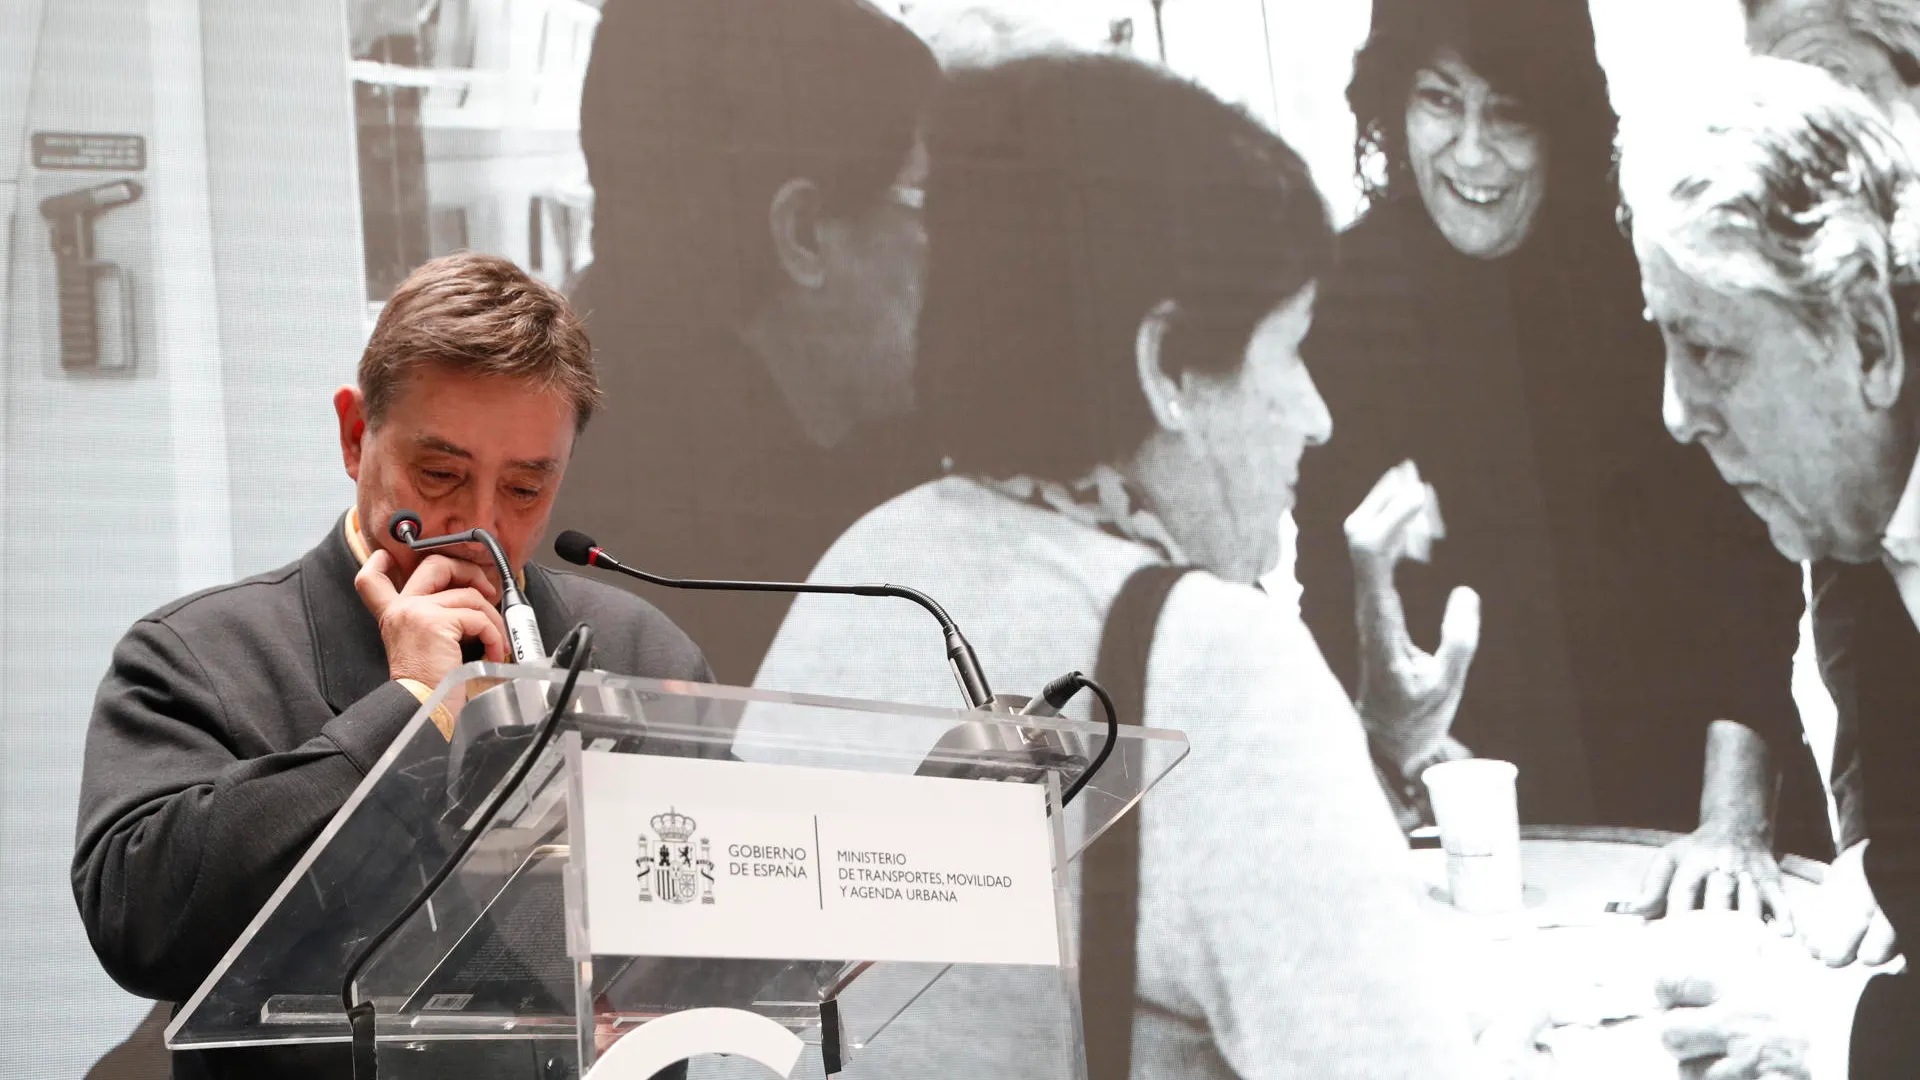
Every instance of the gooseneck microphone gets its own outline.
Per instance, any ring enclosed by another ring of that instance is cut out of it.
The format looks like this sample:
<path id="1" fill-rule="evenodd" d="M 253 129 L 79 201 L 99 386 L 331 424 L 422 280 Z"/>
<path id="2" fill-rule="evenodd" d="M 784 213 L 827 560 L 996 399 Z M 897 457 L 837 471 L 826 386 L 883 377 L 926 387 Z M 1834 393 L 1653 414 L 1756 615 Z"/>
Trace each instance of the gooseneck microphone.
<path id="1" fill-rule="evenodd" d="M 950 615 L 934 599 L 915 589 L 889 584 L 839 584 L 670 578 L 643 571 L 620 562 L 583 533 L 568 529 L 555 538 L 554 551 L 561 559 L 576 565 L 603 568 L 663 587 L 683 589 L 893 597 L 911 601 L 929 612 L 939 623 L 944 634 L 948 661 L 964 697 L 971 708 L 984 709 L 991 707 L 994 697 L 974 652 Z"/>
<path id="2" fill-rule="evenodd" d="M 514 661 L 520 663 L 537 663 L 547 659 L 534 611 L 516 584 L 510 563 L 496 539 L 485 529 L 475 528 L 459 533 L 421 539 L 422 520 L 418 514 L 402 508 L 389 518 L 389 534 L 415 551 L 426 551 L 463 543 L 479 543 L 486 549 L 493 560 L 502 582 L 500 609 L 507 628 Z"/>

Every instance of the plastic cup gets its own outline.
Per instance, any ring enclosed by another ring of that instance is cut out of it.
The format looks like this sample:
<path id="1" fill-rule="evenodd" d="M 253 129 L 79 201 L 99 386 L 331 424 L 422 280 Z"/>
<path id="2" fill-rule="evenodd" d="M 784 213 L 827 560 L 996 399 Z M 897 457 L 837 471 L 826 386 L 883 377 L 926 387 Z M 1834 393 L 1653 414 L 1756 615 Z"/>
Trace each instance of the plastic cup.
<path id="1" fill-rule="evenodd" d="M 1446 855 L 1448 885 L 1452 905 L 1462 911 L 1481 913 L 1511 912 L 1520 908 L 1523 902 L 1516 789 L 1517 768 L 1509 762 L 1487 759 L 1467 759 L 1436 764 L 1423 773 Z"/>

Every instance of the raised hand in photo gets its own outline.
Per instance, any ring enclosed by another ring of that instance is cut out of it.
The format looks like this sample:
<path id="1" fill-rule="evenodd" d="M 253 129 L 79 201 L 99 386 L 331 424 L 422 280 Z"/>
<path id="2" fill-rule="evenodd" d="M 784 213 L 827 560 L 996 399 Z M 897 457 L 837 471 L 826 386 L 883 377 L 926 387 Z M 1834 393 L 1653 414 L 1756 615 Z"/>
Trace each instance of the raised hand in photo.
<path id="1" fill-rule="evenodd" d="M 1442 619 L 1438 647 L 1430 653 L 1413 644 L 1393 574 L 1401 558 L 1426 559 L 1433 543 L 1443 535 L 1436 492 L 1423 481 L 1410 460 L 1387 470 L 1345 522 L 1345 533 L 1354 571 L 1360 678 L 1356 706 L 1375 745 L 1403 767 L 1434 754 L 1447 740 L 1479 639 L 1480 603 L 1478 594 L 1466 586 L 1456 587 L 1449 596 Z"/>

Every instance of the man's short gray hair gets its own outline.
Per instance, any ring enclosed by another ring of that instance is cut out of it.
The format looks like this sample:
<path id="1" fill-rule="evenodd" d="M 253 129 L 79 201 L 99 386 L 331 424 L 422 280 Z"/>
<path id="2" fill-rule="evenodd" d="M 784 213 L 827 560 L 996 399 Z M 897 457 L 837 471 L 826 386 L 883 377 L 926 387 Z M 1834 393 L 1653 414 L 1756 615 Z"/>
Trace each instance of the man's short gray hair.
<path id="1" fill-rule="evenodd" d="M 1850 0 L 1844 7 L 1843 19 L 1850 29 L 1871 39 L 1886 51 L 1903 81 L 1909 86 L 1920 85 L 1920 7 L 1911 0 Z"/>
<path id="2" fill-rule="evenodd" d="M 1885 112 L 1860 93 L 1810 65 L 1761 57 L 1741 59 L 1690 88 L 1657 114 L 1627 118 L 1620 139 L 1621 195 L 1637 249 L 1663 252 L 1687 277 L 1725 294 L 1765 294 L 1782 301 L 1810 328 L 1826 337 L 1851 329 L 1846 296 L 1861 282 L 1877 282 L 1890 291 L 1906 324 L 1913 320 L 1920 295 L 1920 170 Z"/>
<path id="3" fill-rule="evenodd" d="M 1908 87 L 1920 82 L 1920 37 L 1920 10 L 1915 10 L 1911 0 L 1853 0 L 1847 7 L 1847 25 L 1880 43 L 1897 67 L 1901 67 L 1901 79 L 1907 79 Z"/>
<path id="4" fill-rule="evenodd" d="M 1797 60 L 1827 68 L 1843 81 L 1872 93 L 1875 88 L 1855 80 L 1862 72 L 1851 70 L 1851 59 L 1835 42 L 1810 40 L 1823 28 L 1838 31 L 1855 42 L 1870 42 L 1883 52 L 1905 87 L 1920 86 L 1920 7 L 1911 0 L 1742 0 L 1748 22 L 1748 43 L 1753 53 Z"/>

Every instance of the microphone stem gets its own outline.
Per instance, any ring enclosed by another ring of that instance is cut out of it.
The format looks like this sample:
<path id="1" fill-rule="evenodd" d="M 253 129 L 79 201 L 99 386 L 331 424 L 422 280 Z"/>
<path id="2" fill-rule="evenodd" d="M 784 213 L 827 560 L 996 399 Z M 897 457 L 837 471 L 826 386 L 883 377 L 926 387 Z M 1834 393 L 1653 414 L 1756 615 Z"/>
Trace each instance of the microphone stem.
<path id="1" fill-rule="evenodd" d="M 993 702 L 993 694 L 971 646 L 960 633 L 957 627 L 950 624 L 944 627 L 949 664 L 964 696 L 974 708 L 987 708 Z"/>
<path id="2" fill-rule="evenodd" d="M 507 625 L 510 648 L 515 662 L 535 662 L 545 658 L 544 645 L 541 639 L 536 618 L 527 600 L 516 584 L 510 563 L 498 541 L 485 528 L 475 528 L 459 533 L 423 539 L 408 535 L 418 530 L 407 527 L 399 536 L 415 551 L 426 550 L 462 543 L 479 543 L 487 550 L 500 576 L 502 584 L 500 609 Z"/>
<path id="3" fill-rule="evenodd" d="M 923 608 L 939 622 L 946 641 L 948 660 L 960 689 L 971 708 L 988 708 L 992 702 L 993 694 L 974 651 L 960 631 L 955 621 L 937 601 L 917 589 L 885 583 L 861 584 L 791 583 L 743 580 L 671 578 L 630 567 L 596 546 L 587 551 L 587 563 L 667 588 L 727 591 L 754 591 L 793 594 L 823 594 L 892 597 L 908 600 Z"/>
<path id="4" fill-rule="evenodd" d="M 935 599 L 916 589 L 889 584 L 841 584 L 710 579 L 682 579 L 666 577 L 626 565 L 581 534 L 566 533 L 556 545 L 556 553 L 570 563 L 604 569 L 663 587 L 681 589 L 873 596 L 889 596 L 910 600 L 933 615 L 940 623 L 946 642 L 948 660 L 961 690 L 972 709 L 991 710 L 994 697 L 974 651 L 951 616 Z M 1069 783 L 1062 794 L 1062 807 L 1072 802 L 1107 763 L 1118 741 L 1119 721 L 1115 704 L 1103 686 L 1076 670 L 1050 682 L 1027 708 L 1037 715 L 1041 706 L 1055 716 L 1080 687 L 1091 688 L 1100 700 L 1106 715 L 1107 736 L 1091 763 Z"/>

